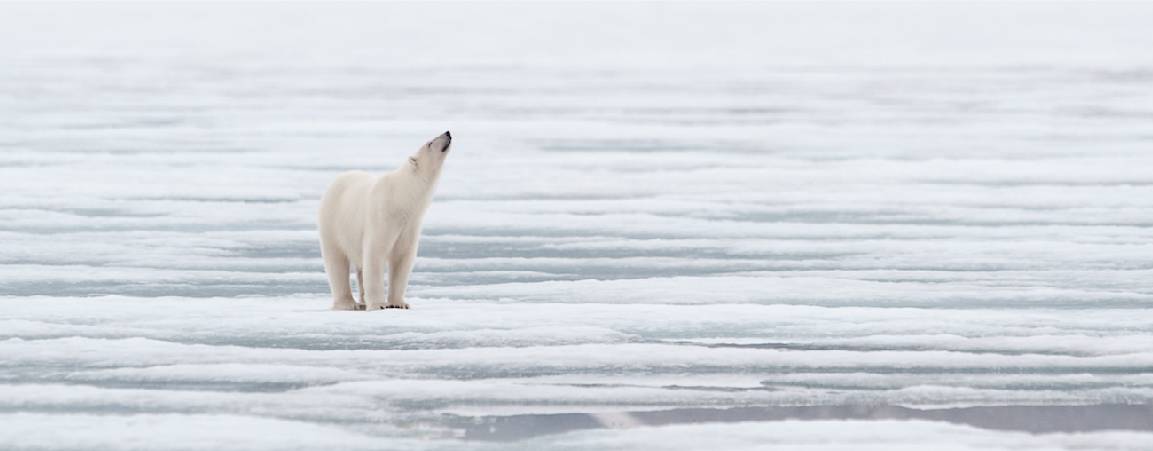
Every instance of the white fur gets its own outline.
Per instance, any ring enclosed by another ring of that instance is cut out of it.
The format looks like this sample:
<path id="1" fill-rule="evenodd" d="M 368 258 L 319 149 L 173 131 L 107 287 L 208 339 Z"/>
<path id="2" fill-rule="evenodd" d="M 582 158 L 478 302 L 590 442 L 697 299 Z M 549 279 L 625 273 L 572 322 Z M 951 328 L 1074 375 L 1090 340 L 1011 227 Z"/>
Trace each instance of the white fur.
<path id="1" fill-rule="evenodd" d="M 429 205 L 451 141 L 451 135 L 447 131 L 423 146 L 398 169 L 378 177 L 362 171 L 342 173 L 330 186 L 322 198 L 318 220 L 322 253 L 332 292 L 334 310 L 357 310 L 349 282 L 350 270 L 356 269 L 361 301 L 368 310 L 387 308 L 408 308 L 404 295 L 418 246 L 423 216 Z M 385 299 L 384 269 L 388 268 L 388 291 Z"/>

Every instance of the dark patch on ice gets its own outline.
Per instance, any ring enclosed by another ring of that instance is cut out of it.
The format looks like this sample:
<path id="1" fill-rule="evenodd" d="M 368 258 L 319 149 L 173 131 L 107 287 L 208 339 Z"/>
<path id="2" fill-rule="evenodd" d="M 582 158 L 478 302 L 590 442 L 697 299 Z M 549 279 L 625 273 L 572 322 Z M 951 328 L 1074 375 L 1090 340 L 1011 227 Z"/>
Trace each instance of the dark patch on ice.
<path id="1" fill-rule="evenodd" d="M 437 378 L 457 380 L 470 380 L 494 378 L 512 378 L 575 375 L 641 375 L 664 374 L 699 375 L 744 373 L 758 373 L 767 376 L 775 374 L 862 374 L 899 375 L 1076 375 L 1088 374 L 1109 375 L 1132 375 L 1153 372 L 1153 366 L 1051 366 L 991 367 L 985 366 L 963 367 L 948 367 L 923 365 L 895 367 L 842 366 L 718 365 L 653 365 L 630 367 L 622 367 L 618 365 L 600 365 L 573 367 L 548 367 L 524 365 L 516 368 L 506 367 L 490 367 L 432 364 L 417 368 L 409 368 L 412 373 Z M 857 390 L 875 390 L 869 387 L 856 387 Z M 766 383 L 765 387 L 773 388 L 773 384 Z"/>
<path id="2" fill-rule="evenodd" d="M 684 424 L 783 421 L 856 421 L 903 420 L 940 421 L 992 430 L 1018 431 L 1032 433 L 1065 433 L 1114 430 L 1153 431 L 1153 405 L 1104 405 L 1020 406 L 992 406 L 928 409 L 884 405 L 880 406 L 851 405 L 847 406 L 769 406 L 722 408 L 686 408 L 655 411 L 622 412 L 606 415 L 586 413 L 536 414 L 473 417 L 446 415 L 446 423 L 451 428 L 463 430 L 465 439 L 483 441 L 511 441 L 579 430 Z"/>
<path id="3" fill-rule="evenodd" d="M 233 197 L 207 197 L 185 196 L 137 196 L 135 197 L 122 197 L 123 200 L 161 201 L 170 202 L 197 202 L 220 203 L 241 203 L 264 204 L 274 204 L 291 203 L 301 201 L 301 198 L 293 197 L 275 198 L 277 197 L 253 197 L 249 198 Z"/>
<path id="4" fill-rule="evenodd" d="M 930 346 L 906 345 L 889 345 L 885 346 L 873 345 L 798 343 L 763 342 L 759 343 L 703 343 L 687 341 L 668 341 L 663 343 L 714 348 L 763 349 L 805 351 L 917 351 L 940 350 L 973 354 L 1016 355 L 1062 355 L 1085 356 L 1084 352 L 1061 352 L 1053 350 L 1041 350 L 1031 349 L 1027 350 L 975 349 L 955 349 Z"/>
<path id="5" fill-rule="evenodd" d="M 190 280 L 186 282 L 154 282 L 142 283 L 131 279 L 99 281 L 77 281 L 58 279 L 50 280 L 7 282 L 0 284 L 0 295 L 9 296 L 46 296 L 91 297 L 113 295 L 148 297 L 161 297 L 170 296 L 198 298 L 244 296 L 282 296 L 300 294 L 327 294 L 329 290 L 326 282 L 322 280 L 271 280 L 259 283 L 255 282 L 241 283 L 214 282 L 210 280 Z"/>
<path id="6" fill-rule="evenodd" d="M 81 232 L 190 232 L 195 233 L 244 231 L 249 232 L 272 231 L 315 231 L 315 225 L 307 224 L 281 223 L 245 223 L 223 224 L 190 223 L 180 224 L 93 224 L 89 223 L 61 224 L 42 223 L 28 226 L 15 226 L 0 224 L 0 231 L 28 233 L 46 235 Z"/>
<path id="7" fill-rule="evenodd" d="M 317 265 L 322 265 L 319 240 L 315 241 L 282 241 L 271 244 L 252 245 L 248 246 L 229 249 L 229 251 L 234 257 L 251 258 L 315 258 Z"/>
<path id="8" fill-rule="evenodd" d="M 87 208 L 73 207 L 71 208 L 38 208 L 41 210 L 57 212 L 82 217 L 134 217 L 138 218 L 157 217 L 168 216 L 162 213 L 147 213 L 134 211 L 126 209 L 90 207 Z"/>
<path id="9" fill-rule="evenodd" d="M 318 386 L 332 385 L 337 382 L 310 383 L 298 382 L 272 382 L 262 381 L 252 382 L 230 381 L 196 380 L 167 381 L 159 380 L 134 380 L 130 379 L 118 380 L 87 380 L 76 378 L 70 378 L 69 383 L 81 383 L 85 386 L 113 389 L 146 390 L 183 391 L 195 392 L 199 391 L 220 392 L 277 393 Z M 44 383 L 57 382 L 49 380 L 41 380 L 36 382 Z"/>

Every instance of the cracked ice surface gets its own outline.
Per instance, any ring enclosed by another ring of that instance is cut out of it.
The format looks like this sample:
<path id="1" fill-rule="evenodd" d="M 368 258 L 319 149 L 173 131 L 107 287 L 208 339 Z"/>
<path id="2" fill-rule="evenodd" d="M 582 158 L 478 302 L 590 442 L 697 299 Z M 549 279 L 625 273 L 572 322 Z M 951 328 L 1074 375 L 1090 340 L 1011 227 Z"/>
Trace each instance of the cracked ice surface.
<path id="1" fill-rule="evenodd" d="M 344 6 L 318 12 L 302 6 L 234 7 L 226 19 L 210 7 L 87 7 L 65 14 L 21 5 L 0 8 L 0 161 L 0 449 L 389 449 L 394 448 L 741 449 L 771 446 L 1052 449 L 1098 447 L 1136 450 L 1153 441 L 1148 406 L 1153 398 L 1153 85 L 1148 6 L 991 6 L 958 12 L 906 4 L 881 8 L 679 4 L 655 6 L 518 7 L 504 15 L 480 7 Z M 413 311 L 331 312 L 313 227 L 318 198 L 328 181 L 345 169 L 389 170 L 425 139 L 449 128 L 458 139 L 430 213 L 409 293 Z M 1097 423 L 990 425 L 970 417 L 1028 409 L 1028 417 L 1092 411 Z M 903 27 L 943 15 L 966 44 Z M 806 22 L 828 26 L 827 35 L 795 43 Z M 967 29 L 991 17 L 1009 20 L 1021 29 Z M 130 26 L 102 28 L 141 11 L 155 14 Z M 438 39 L 412 40 L 436 18 Z M 936 54 L 906 46 L 920 32 Z M 71 32 L 37 33 L 48 22 Z M 519 58 L 498 51 L 515 43 Z M 520 31 L 507 18 L 526 18 Z M 197 31 L 210 18 L 213 34 Z"/>

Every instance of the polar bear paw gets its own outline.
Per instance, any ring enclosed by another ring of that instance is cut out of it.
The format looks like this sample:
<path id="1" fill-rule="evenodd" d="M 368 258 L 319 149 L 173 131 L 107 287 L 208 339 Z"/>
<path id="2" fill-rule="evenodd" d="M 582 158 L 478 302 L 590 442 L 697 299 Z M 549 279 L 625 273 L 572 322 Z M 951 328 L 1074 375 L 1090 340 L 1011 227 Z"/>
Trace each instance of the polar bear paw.
<path id="1" fill-rule="evenodd" d="M 337 302 L 332 305 L 332 310 L 339 311 L 343 311 L 364 310 L 363 305 L 360 305 L 353 302 Z"/>
<path id="2" fill-rule="evenodd" d="M 384 309 L 409 309 L 410 307 L 408 303 L 393 304 L 389 303 L 391 304 L 387 304 L 384 306 L 380 308 Z"/>

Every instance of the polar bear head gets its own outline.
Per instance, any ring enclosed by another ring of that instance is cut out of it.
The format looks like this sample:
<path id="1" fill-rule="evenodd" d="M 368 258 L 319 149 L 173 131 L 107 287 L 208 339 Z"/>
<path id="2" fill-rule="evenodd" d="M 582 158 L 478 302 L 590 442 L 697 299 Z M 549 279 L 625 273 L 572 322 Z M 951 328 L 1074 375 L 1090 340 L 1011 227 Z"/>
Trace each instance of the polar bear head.
<path id="1" fill-rule="evenodd" d="M 425 144 L 413 155 L 409 157 L 410 166 L 419 174 L 426 177 L 435 179 L 439 174 L 447 155 L 451 145 L 452 137 L 448 130 Z"/>

